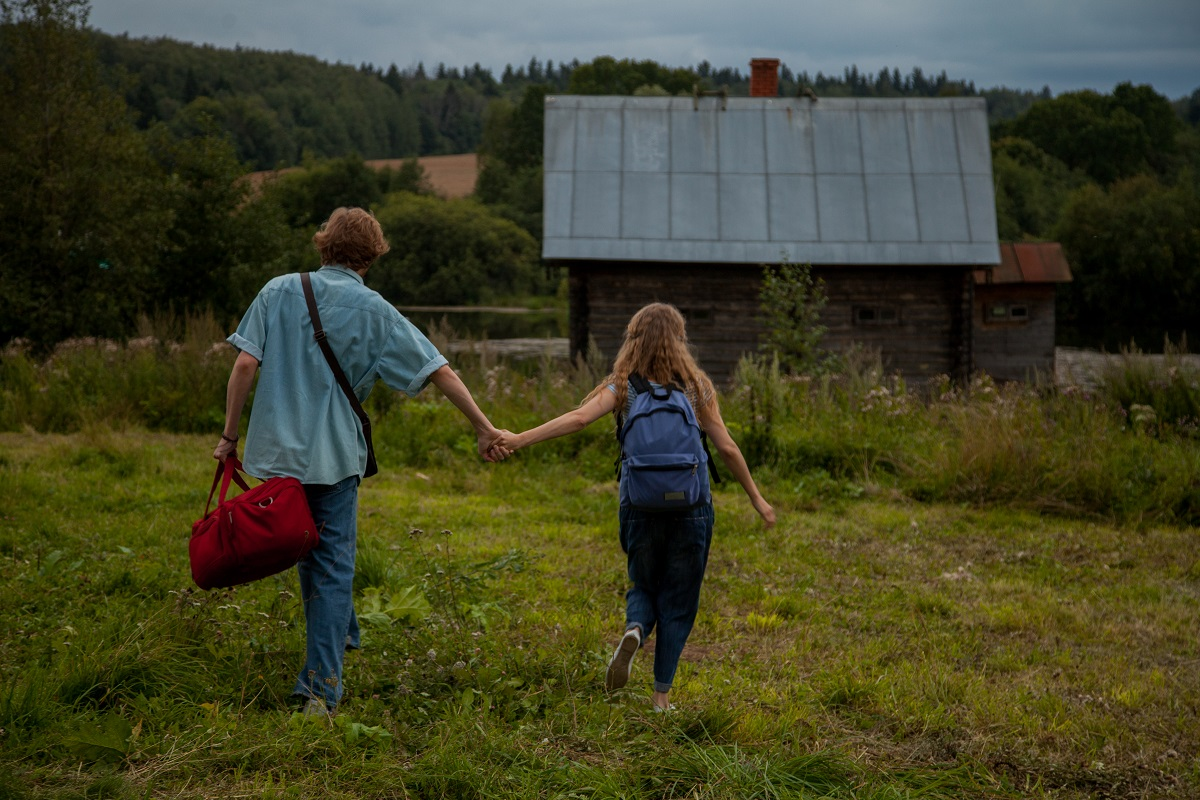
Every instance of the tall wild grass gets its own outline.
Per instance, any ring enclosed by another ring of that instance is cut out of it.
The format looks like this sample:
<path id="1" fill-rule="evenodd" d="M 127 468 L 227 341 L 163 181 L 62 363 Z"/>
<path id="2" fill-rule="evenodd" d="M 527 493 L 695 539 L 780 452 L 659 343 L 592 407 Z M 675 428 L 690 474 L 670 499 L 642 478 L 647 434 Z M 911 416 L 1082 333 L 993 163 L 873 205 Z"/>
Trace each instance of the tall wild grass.
<path id="1" fill-rule="evenodd" d="M 1162 520 L 1200 523 L 1200 372 L 1174 351 L 1156 362 L 1130 354 L 1107 369 L 1094 390 L 1013 383 L 998 386 L 983 375 L 964 388 L 943 380 L 917 388 L 886 372 L 871 353 L 850 353 L 840 373 L 813 378 L 786 376 L 769 360 L 747 358 L 720 397 L 726 421 L 753 466 L 784 489 L 823 502 L 870 493 L 899 493 L 916 500 L 1015 505 L 1071 515 L 1095 515 L 1131 522 Z M 182 321 L 144 320 L 139 336 L 127 343 L 78 339 L 61 344 L 47 359 L 38 359 L 16 346 L 0 355 L 0 430 L 71 432 L 93 427 L 216 434 L 222 425 L 225 385 L 234 354 L 213 318 L 199 315 Z M 455 356 L 455 365 L 496 425 L 521 430 L 575 406 L 605 372 L 599 357 L 570 364 L 548 359 L 510 363 L 492 354 L 484 342 L 474 354 Z M 448 462 L 475 449 L 472 434 L 451 406 L 433 389 L 412 400 L 380 387 L 367 405 L 375 421 L 378 454 L 385 463 L 416 468 Z M 520 455 L 530 466 L 554 470 L 565 464 L 594 477 L 609 476 L 617 451 L 612 425 L 601 421 L 582 434 L 555 441 Z M 449 331 L 433 331 L 434 340 L 447 340 Z"/>
<path id="2" fill-rule="evenodd" d="M 193 315 L 181 320 L 143 317 L 137 336 L 126 343 L 90 338 L 63 341 L 47 358 L 39 358 L 20 343 L 10 344 L 0 355 L 0 430 L 15 431 L 29 427 L 40 432 L 69 433 L 95 426 L 121 428 L 131 426 L 160 431 L 183 433 L 218 431 L 224 420 L 224 388 L 236 354 L 224 341 L 226 334 L 211 315 Z"/>

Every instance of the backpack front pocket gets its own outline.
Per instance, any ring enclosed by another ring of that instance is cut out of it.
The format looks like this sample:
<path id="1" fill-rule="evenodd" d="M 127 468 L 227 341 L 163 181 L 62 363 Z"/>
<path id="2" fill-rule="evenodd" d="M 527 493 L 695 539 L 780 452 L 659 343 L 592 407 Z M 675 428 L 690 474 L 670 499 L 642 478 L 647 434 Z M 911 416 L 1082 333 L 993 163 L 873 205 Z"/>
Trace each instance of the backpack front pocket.
<path id="1" fill-rule="evenodd" d="M 681 458 L 679 454 L 648 455 L 628 456 L 624 461 L 626 491 L 629 504 L 636 508 L 651 510 L 662 510 L 694 506 L 701 501 L 702 475 L 700 460 L 693 458 Z"/>

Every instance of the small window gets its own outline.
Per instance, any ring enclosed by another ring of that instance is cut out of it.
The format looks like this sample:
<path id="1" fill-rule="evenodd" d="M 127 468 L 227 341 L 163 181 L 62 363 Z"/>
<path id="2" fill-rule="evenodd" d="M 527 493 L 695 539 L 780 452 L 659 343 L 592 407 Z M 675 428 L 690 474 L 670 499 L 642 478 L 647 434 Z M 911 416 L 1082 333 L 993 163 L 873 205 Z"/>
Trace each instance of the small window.
<path id="1" fill-rule="evenodd" d="M 899 321 L 899 315 L 896 307 L 888 306 L 859 306 L 853 308 L 853 319 L 855 325 L 870 326 L 879 326 L 896 325 Z"/>
<path id="2" fill-rule="evenodd" d="M 985 306 L 984 311 L 985 321 L 993 323 L 1024 323 L 1029 321 L 1029 309 L 1027 305 L 1007 303 L 992 303 Z"/>

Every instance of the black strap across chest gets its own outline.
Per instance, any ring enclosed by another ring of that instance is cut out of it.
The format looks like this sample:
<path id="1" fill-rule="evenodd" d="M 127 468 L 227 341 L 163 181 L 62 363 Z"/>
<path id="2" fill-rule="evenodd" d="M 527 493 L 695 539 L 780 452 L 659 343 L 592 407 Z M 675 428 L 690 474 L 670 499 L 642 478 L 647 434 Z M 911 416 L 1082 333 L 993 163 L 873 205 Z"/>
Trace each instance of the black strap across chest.
<path id="1" fill-rule="evenodd" d="M 371 423 L 367 415 L 340 366 L 323 330 L 310 278 L 310 273 L 301 273 L 300 277 L 305 298 L 314 331 L 314 337 L 331 369 L 339 386 L 349 401 L 354 412 L 361 422 L 367 446 L 367 460 L 364 478 L 370 477 L 378 472 L 373 446 Z"/>

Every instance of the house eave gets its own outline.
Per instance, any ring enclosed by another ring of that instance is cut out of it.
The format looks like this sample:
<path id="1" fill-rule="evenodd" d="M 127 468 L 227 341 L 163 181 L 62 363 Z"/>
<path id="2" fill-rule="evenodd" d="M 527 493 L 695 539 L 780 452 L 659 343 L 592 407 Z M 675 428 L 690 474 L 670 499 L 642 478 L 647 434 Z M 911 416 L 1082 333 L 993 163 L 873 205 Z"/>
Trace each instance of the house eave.
<path id="1" fill-rule="evenodd" d="M 995 242 L 968 243 L 939 243 L 822 242 L 804 243 L 711 241 L 707 242 L 678 242 L 654 240 L 557 238 L 545 238 L 541 255 L 548 261 L 561 262 L 583 260 L 713 264 L 736 263 L 808 263 L 826 266 L 875 265 L 883 266 L 928 265 L 990 267 L 1000 263 L 999 248 Z"/>

